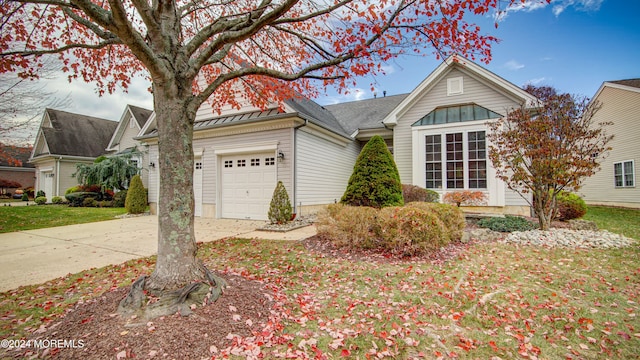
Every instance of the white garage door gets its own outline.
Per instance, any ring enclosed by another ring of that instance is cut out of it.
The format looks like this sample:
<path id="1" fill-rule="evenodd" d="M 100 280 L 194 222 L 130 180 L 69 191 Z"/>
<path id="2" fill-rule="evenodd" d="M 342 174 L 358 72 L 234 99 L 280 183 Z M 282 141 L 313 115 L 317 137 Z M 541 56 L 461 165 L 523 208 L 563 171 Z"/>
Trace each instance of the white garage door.
<path id="1" fill-rule="evenodd" d="M 276 159 L 273 152 L 261 153 L 227 156 L 221 158 L 221 217 L 225 218 L 246 219 L 266 220 L 271 199 L 276 183 Z"/>

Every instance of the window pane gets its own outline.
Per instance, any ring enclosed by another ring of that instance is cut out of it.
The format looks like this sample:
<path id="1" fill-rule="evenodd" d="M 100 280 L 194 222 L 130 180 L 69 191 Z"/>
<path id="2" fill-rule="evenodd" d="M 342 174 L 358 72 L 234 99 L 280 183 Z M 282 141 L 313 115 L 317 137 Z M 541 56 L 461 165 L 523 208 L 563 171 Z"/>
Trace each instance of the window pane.
<path id="1" fill-rule="evenodd" d="M 460 111 L 459 107 L 451 107 L 447 108 L 447 122 L 450 123 L 456 122 L 460 122 Z"/>
<path id="2" fill-rule="evenodd" d="M 622 187 L 623 185 L 622 165 L 622 163 L 614 163 L 614 176 L 615 186 L 618 187 Z"/>
<path id="3" fill-rule="evenodd" d="M 442 187 L 442 174 L 441 151 L 441 135 L 429 135 L 425 137 L 425 167 L 426 171 L 425 176 L 425 180 L 426 188 L 435 189 Z"/>

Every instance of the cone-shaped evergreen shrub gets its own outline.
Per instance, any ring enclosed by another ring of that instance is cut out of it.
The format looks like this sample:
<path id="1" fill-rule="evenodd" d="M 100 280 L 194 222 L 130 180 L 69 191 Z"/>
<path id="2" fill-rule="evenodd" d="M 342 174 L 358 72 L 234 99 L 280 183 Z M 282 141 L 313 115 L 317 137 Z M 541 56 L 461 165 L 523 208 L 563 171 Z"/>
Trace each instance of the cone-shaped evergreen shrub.
<path id="1" fill-rule="evenodd" d="M 368 206 L 378 208 L 390 206 L 400 206 L 404 204 L 402 189 L 399 174 L 391 153 L 390 153 L 384 140 L 379 136 L 374 136 L 370 140 L 364 147 L 361 152 L 356 161 L 353 172 L 349 180 L 347 188 L 341 200 L 342 203 L 354 206 Z"/>
<path id="2" fill-rule="evenodd" d="M 146 208 L 147 204 L 147 194 L 146 190 L 143 185 L 141 179 L 139 175 L 135 175 L 132 179 L 128 190 L 127 195 L 125 202 L 125 207 L 129 214 L 140 214 L 144 212 Z"/>
<path id="3" fill-rule="evenodd" d="M 292 208 L 288 194 L 285 187 L 281 181 L 278 182 L 273 194 L 268 213 L 268 217 L 272 224 L 282 224 L 286 223 L 290 221 L 292 217 Z"/>

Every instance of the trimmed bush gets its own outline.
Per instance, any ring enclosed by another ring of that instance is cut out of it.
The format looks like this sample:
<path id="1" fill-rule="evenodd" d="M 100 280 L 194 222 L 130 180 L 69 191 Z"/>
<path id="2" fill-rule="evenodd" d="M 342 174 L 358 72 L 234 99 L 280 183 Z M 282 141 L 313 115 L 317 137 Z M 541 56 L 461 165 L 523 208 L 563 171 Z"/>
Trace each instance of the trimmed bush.
<path id="1" fill-rule="evenodd" d="M 443 202 L 456 205 L 459 207 L 462 205 L 471 206 L 484 204 L 486 201 L 486 197 L 484 193 L 480 191 L 460 190 L 446 193 L 443 197 Z"/>
<path id="2" fill-rule="evenodd" d="M 273 224 L 284 224 L 292 220 L 292 208 L 290 200 L 284 184 L 279 180 L 273 193 L 268 214 L 269 221 Z"/>
<path id="3" fill-rule="evenodd" d="M 89 197 L 88 197 L 83 200 L 82 205 L 84 207 L 97 207 L 98 205 L 97 199 L 96 201 L 95 198 Z"/>
<path id="4" fill-rule="evenodd" d="M 143 213 L 146 209 L 148 203 L 147 198 L 147 192 L 142 183 L 140 175 L 135 175 L 132 179 L 128 190 L 125 202 L 125 207 L 129 214 L 139 214 Z"/>
<path id="5" fill-rule="evenodd" d="M 460 210 L 450 205 L 417 202 L 403 207 L 388 207 L 381 209 L 377 209 L 370 207 L 356 207 L 339 204 L 329 205 L 326 210 L 319 215 L 317 223 L 318 234 L 329 239 L 336 247 L 355 249 L 370 249 L 401 256 L 412 256 L 430 253 L 461 237 L 464 226 L 464 219 Z"/>
<path id="6" fill-rule="evenodd" d="M 90 192 L 78 192 L 74 193 L 66 194 L 65 197 L 69 203 L 69 206 L 74 207 L 82 207 L 86 198 L 93 198 L 93 199 L 97 198 L 99 194 L 98 193 Z"/>
<path id="7" fill-rule="evenodd" d="M 52 203 L 55 204 L 64 204 L 65 202 L 64 198 L 63 198 L 59 196 L 55 196 L 53 197 L 52 198 Z"/>
<path id="8" fill-rule="evenodd" d="M 81 192 L 83 192 L 83 186 L 79 185 L 78 185 L 71 187 L 67 189 L 66 188 L 65 195 L 72 193 Z"/>
<path id="9" fill-rule="evenodd" d="M 22 196 L 21 200 L 24 201 L 28 201 L 29 199 L 28 195 L 26 192 L 22 194 Z"/>
<path id="10" fill-rule="evenodd" d="M 111 200 L 103 200 L 98 202 L 98 207 L 105 208 L 113 207 L 113 201 Z"/>
<path id="11" fill-rule="evenodd" d="M 436 203 L 418 202 L 413 202 L 407 205 L 409 207 L 415 207 L 435 213 L 443 223 L 447 231 L 446 234 L 450 242 L 459 241 L 462 237 L 466 225 L 463 211 L 458 207 L 452 205 Z"/>
<path id="12" fill-rule="evenodd" d="M 439 194 L 433 190 L 427 189 L 414 185 L 402 184 L 402 190 L 404 202 L 406 204 L 410 202 L 430 202 L 435 203 L 439 202 Z"/>
<path id="13" fill-rule="evenodd" d="M 450 239 L 446 236 L 447 231 L 444 224 L 435 213 L 428 210 L 415 207 L 388 207 L 380 210 L 375 229 L 375 234 L 380 238 L 383 249 L 396 255 L 405 256 L 414 256 L 429 253 L 437 250 L 441 247 L 448 244 Z"/>
<path id="14" fill-rule="evenodd" d="M 477 225 L 484 228 L 488 228 L 494 231 L 502 232 L 525 231 L 532 230 L 538 228 L 538 225 L 533 223 L 526 219 L 522 217 L 509 215 L 505 215 L 504 217 L 497 217 L 485 218 L 478 221 Z"/>
<path id="15" fill-rule="evenodd" d="M 567 192 L 562 192 L 557 195 L 556 202 L 557 206 L 556 209 L 556 219 L 563 221 L 566 221 L 583 217 L 587 211 L 587 206 L 583 199 L 576 194 Z"/>
<path id="16" fill-rule="evenodd" d="M 44 196 L 39 196 L 34 199 L 34 202 L 38 205 L 42 205 L 46 204 L 47 200 L 48 199 Z"/>
<path id="17" fill-rule="evenodd" d="M 400 206 L 404 204 L 402 193 L 402 188 L 398 171 L 392 156 L 388 149 L 384 140 L 379 136 L 374 136 L 370 140 L 363 148 L 356 161 L 353 172 L 348 182 L 348 186 L 341 200 L 343 204 L 355 206 L 368 206 L 378 208 L 389 206 Z"/>
<path id="18" fill-rule="evenodd" d="M 318 234 L 329 239 L 337 247 L 365 249 L 371 249 L 377 247 L 379 244 L 373 231 L 375 224 L 378 211 L 370 207 L 358 207 L 348 206 L 341 204 L 333 204 L 328 206 L 326 210 L 320 213 L 318 217 L 317 224 Z"/>
<path id="19" fill-rule="evenodd" d="M 46 195 L 44 191 L 42 190 L 38 190 L 36 194 L 36 198 L 41 197 L 46 197 Z"/>
<path id="20" fill-rule="evenodd" d="M 121 190 L 113 195 L 113 207 L 125 207 L 125 203 L 127 195 L 128 190 Z"/>

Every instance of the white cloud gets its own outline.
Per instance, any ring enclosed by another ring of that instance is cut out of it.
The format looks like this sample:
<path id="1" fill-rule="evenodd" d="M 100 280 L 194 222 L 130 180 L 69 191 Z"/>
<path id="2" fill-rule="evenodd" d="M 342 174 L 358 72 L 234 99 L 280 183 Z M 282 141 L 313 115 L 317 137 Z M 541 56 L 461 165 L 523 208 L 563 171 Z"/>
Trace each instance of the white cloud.
<path id="1" fill-rule="evenodd" d="M 551 0 L 552 9 L 552 13 L 557 17 L 568 8 L 572 7 L 579 11 L 587 12 L 598 11 L 604 0 Z M 545 0 L 527 0 L 523 2 L 516 2 L 505 9 L 499 11 L 494 15 L 494 19 L 498 22 L 505 20 L 510 13 L 522 11 L 529 12 L 545 8 L 550 4 Z"/>
<path id="2" fill-rule="evenodd" d="M 526 85 L 538 85 L 548 80 L 550 80 L 545 77 L 539 77 L 541 78 L 536 78 L 528 80 L 525 84 Z"/>
<path id="3" fill-rule="evenodd" d="M 513 71 L 521 69 L 525 67 L 525 65 L 520 63 L 515 60 L 510 60 L 504 64 L 505 67 L 510 70 L 514 70 Z"/>
<path id="4" fill-rule="evenodd" d="M 330 105 L 348 102 L 361 100 L 367 98 L 372 98 L 373 94 L 371 91 L 360 88 L 350 88 L 345 91 L 341 94 L 326 97 L 320 102 L 324 105 Z"/>

